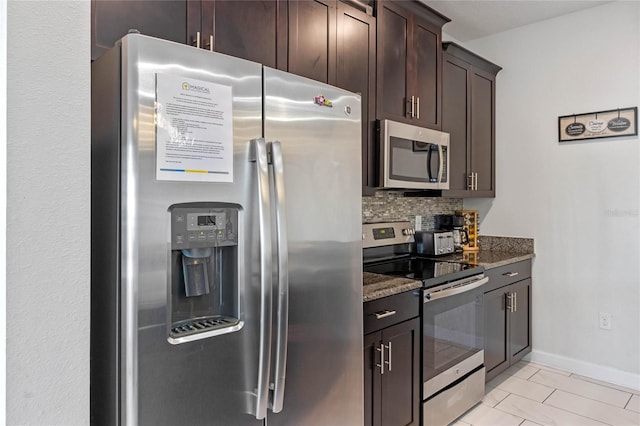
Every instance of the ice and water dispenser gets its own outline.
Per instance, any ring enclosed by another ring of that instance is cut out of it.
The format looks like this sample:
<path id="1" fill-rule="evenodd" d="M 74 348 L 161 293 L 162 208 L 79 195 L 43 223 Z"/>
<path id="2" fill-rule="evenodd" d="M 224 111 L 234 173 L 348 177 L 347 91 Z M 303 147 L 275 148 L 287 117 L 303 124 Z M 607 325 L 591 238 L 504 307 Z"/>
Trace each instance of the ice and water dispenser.
<path id="1" fill-rule="evenodd" d="M 171 221 L 171 255 L 169 307 L 169 342 L 176 344 L 239 330 L 242 326 L 239 311 L 238 272 L 238 218 L 239 206 L 226 203 L 191 203 L 171 206 L 169 209 Z"/>

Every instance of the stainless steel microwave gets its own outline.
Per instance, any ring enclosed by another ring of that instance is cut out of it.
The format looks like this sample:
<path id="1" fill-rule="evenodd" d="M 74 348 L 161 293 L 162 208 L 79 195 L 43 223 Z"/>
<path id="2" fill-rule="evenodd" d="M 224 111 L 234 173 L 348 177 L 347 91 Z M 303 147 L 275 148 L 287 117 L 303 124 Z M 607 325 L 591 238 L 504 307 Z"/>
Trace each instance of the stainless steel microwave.
<path id="1" fill-rule="evenodd" d="M 449 134 L 447 133 L 388 120 L 380 120 L 379 125 L 380 168 L 379 181 L 379 186 L 383 188 L 438 190 L 449 189 Z"/>

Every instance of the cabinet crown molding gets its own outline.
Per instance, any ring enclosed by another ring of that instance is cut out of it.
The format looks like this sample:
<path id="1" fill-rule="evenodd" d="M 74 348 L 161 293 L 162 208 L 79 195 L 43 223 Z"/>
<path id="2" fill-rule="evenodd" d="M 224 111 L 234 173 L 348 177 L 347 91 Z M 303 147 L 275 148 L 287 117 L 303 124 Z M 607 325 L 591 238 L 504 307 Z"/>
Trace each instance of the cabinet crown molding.
<path id="1" fill-rule="evenodd" d="M 459 45 L 453 42 L 442 42 L 443 51 L 465 61 L 478 68 L 482 69 L 495 75 L 503 68 L 496 64 L 495 64 Z"/>
<path id="2" fill-rule="evenodd" d="M 386 3 L 394 3 L 406 10 L 407 10 L 419 16 L 438 28 L 442 28 L 443 25 L 451 21 L 451 19 L 442 14 L 423 3 L 419 1 L 387 0 L 378 0 L 376 5 L 377 11 Z"/>

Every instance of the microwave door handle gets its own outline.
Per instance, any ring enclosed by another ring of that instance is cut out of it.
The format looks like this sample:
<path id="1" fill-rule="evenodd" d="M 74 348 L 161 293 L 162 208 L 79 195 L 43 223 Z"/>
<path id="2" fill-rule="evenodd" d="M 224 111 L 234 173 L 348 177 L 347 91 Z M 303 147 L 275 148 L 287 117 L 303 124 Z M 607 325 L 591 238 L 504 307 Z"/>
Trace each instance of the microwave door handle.
<path id="1" fill-rule="evenodd" d="M 427 174 L 428 180 L 430 183 L 432 179 L 431 164 L 432 151 L 433 150 L 429 149 L 427 155 L 426 163 L 427 169 Z"/>
<path id="2" fill-rule="evenodd" d="M 427 162 L 427 170 L 430 183 L 434 181 L 433 180 L 434 176 L 437 176 L 437 181 L 440 181 L 442 166 L 442 157 L 439 153 L 440 146 L 435 145 L 431 145 L 428 153 Z M 432 167 L 432 158 L 434 151 L 438 152 L 438 167 L 437 171 L 433 174 Z"/>
<path id="3" fill-rule="evenodd" d="M 444 149 L 443 145 L 438 145 L 439 161 L 438 179 L 438 183 L 440 183 L 443 181 L 444 167 L 445 156 L 444 153 Z"/>

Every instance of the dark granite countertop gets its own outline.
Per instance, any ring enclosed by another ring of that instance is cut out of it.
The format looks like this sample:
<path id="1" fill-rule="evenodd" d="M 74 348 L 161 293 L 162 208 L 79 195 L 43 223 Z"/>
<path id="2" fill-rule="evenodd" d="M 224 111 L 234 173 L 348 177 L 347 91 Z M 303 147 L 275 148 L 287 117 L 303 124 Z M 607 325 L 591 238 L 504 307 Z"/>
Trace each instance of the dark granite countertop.
<path id="1" fill-rule="evenodd" d="M 530 253 L 518 253 L 503 251 L 489 250 L 481 249 L 476 252 L 469 252 L 461 253 L 435 258 L 434 259 L 445 261 L 456 262 L 482 266 L 486 269 L 490 269 L 499 267 L 525 260 L 534 258 L 536 254 Z"/>
<path id="2" fill-rule="evenodd" d="M 422 285 L 422 281 L 405 278 L 392 277 L 384 275 L 366 272 L 363 272 L 363 302 L 371 301 L 396 294 L 417 289 L 419 289 Z"/>

